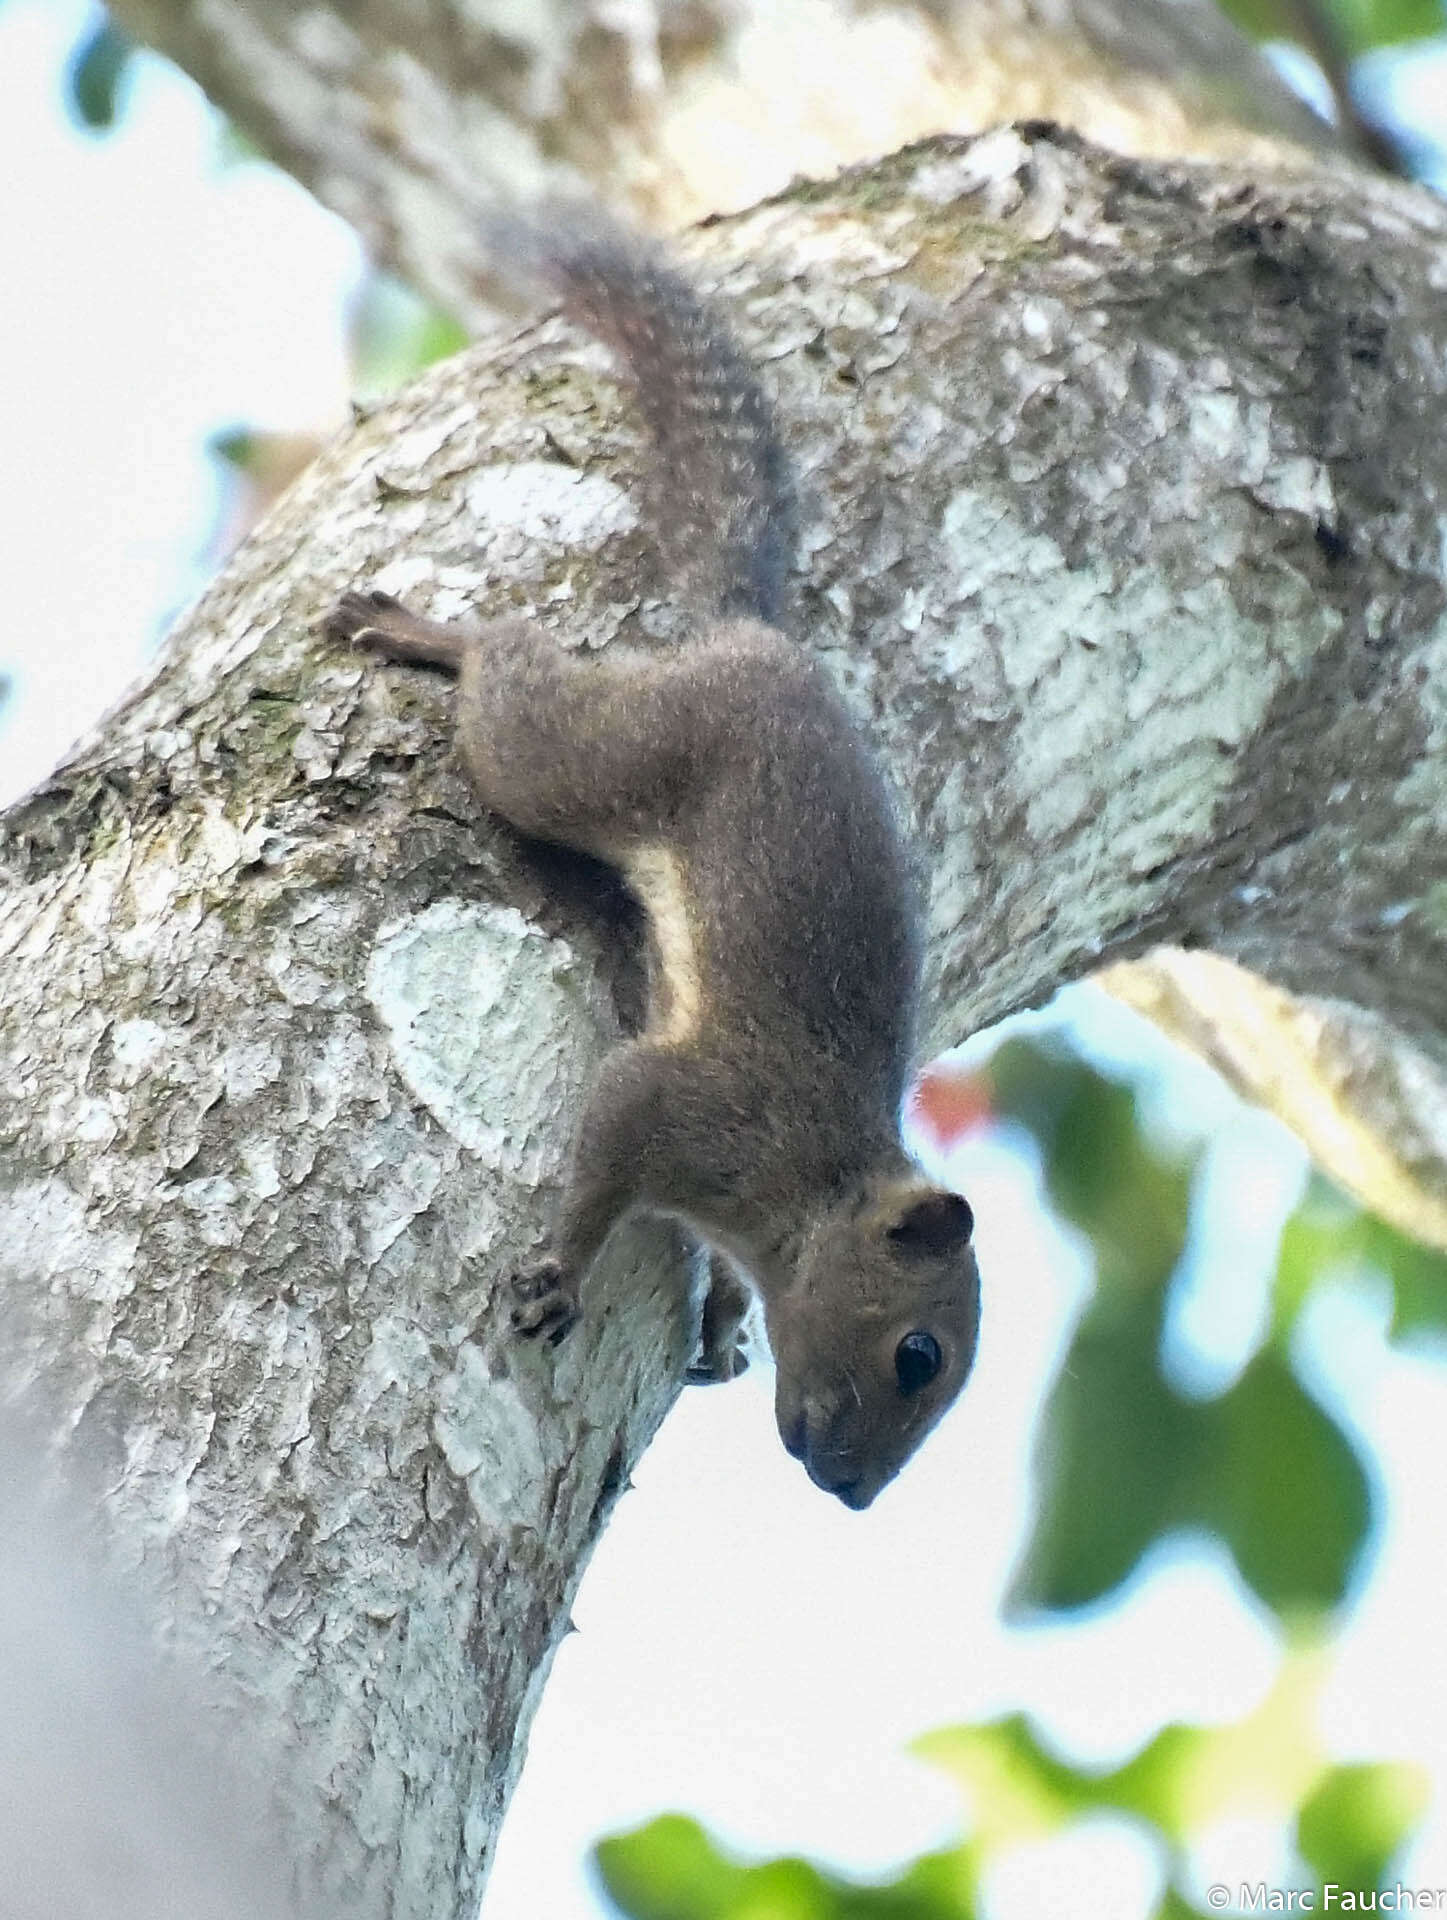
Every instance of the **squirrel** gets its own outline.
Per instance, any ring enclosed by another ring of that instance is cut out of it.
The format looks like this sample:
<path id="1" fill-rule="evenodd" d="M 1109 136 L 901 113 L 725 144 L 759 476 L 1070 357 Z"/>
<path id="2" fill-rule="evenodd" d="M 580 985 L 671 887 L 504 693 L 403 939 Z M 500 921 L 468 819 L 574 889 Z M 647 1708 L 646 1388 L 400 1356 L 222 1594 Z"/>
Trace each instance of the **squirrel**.
<path id="1" fill-rule="evenodd" d="M 517 616 L 464 625 L 423 619 L 380 591 L 347 593 L 326 621 L 331 639 L 458 675 L 456 742 L 481 802 L 521 832 L 602 858 L 620 872 L 644 910 L 649 949 L 647 1023 L 605 1059 L 578 1123 L 571 1166 L 544 1257 L 512 1277 L 516 1333 L 558 1343 L 580 1317 L 586 1273 L 615 1224 L 635 1208 L 676 1217 L 712 1251 L 698 1379 L 728 1378 L 744 1365 L 738 1335 L 751 1290 L 759 1296 L 777 1373 L 775 1413 L 782 1442 L 816 1484 L 854 1510 L 868 1507 L 955 1398 L 974 1362 L 980 1291 L 969 1203 L 921 1174 L 899 1140 L 920 989 L 922 917 L 895 811 L 869 747 L 822 667 L 783 630 L 796 515 L 788 463 L 765 395 L 717 317 L 653 246 L 593 216 L 495 227 L 492 242 L 625 363 L 654 448 L 654 536 L 691 625 L 679 643 L 655 652 L 613 644 L 589 658 L 563 650 L 539 623 Z"/>

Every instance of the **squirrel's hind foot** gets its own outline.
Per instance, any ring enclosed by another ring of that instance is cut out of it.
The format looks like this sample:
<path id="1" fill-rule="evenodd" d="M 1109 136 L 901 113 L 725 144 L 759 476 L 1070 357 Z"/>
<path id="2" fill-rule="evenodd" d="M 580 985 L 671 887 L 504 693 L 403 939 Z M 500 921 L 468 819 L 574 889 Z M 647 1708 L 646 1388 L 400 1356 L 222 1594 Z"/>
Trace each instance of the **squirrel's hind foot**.
<path id="1" fill-rule="evenodd" d="M 472 629 L 463 625 L 437 622 L 412 613 L 392 596 L 378 589 L 362 592 L 348 592 L 339 599 L 324 622 L 324 633 L 330 641 L 376 653 L 386 659 L 439 666 L 456 671 L 472 638 Z"/>
<path id="2" fill-rule="evenodd" d="M 386 615 L 406 612 L 394 597 L 375 589 L 367 592 L 348 592 L 339 599 L 326 617 L 323 630 L 327 638 L 341 644 L 380 648 L 386 644 Z"/>

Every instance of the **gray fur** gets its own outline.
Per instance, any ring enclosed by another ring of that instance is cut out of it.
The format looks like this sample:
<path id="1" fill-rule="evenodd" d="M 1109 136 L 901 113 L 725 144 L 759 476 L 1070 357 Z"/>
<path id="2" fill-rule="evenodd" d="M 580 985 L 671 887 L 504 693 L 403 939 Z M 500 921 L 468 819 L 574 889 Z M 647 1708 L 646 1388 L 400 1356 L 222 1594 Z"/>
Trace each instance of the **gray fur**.
<path id="1" fill-rule="evenodd" d="M 328 623 L 334 638 L 459 672 L 458 745 L 482 801 L 525 833 L 572 846 L 617 864 L 642 900 L 651 932 L 650 1009 L 645 1030 L 606 1061 L 579 1123 L 572 1172 L 545 1258 L 517 1279 L 519 1331 L 561 1339 L 580 1313 L 582 1280 L 614 1224 L 634 1207 L 676 1215 L 730 1261 L 760 1293 L 777 1366 L 780 1434 L 820 1485 L 861 1507 L 890 1479 L 961 1386 L 975 1354 L 979 1291 L 966 1206 L 923 1180 L 902 1152 L 897 1127 L 911 1056 L 920 969 L 919 910 L 889 796 L 862 736 L 820 667 L 775 628 L 793 515 L 779 443 L 763 397 L 733 346 L 682 280 L 635 243 L 598 229 L 529 235 L 527 264 L 563 290 L 565 307 L 628 358 L 677 512 L 663 544 L 691 549 L 711 593 L 694 633 L 664 656 L 612 646 L 598 658 L 562 652 L 544 631 L 521 619 L 446 626 L 416 617 L 381 594 L 345 596 Z M 918 1328 L 932 1335 L 944 1357 L 937 1378 L 906 1395 L 895 1377 L 898 1341 Z M 734 1364 L 737 1295 L 719 1297 L 708 1369 Z"/>

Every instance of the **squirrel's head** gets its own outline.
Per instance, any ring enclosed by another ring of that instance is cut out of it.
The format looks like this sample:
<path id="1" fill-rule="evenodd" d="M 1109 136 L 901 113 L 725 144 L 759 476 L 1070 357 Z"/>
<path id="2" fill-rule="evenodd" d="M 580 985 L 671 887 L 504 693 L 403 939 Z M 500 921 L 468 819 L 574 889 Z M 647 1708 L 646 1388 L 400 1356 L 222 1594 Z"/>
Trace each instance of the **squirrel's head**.
<path id="1" fill-rule="evenodd" d="M 964 1199 L 915 1175 L 870 1180 L 818 1218 L 804 1238 L 792 1283 L 773 1294 L 766 1307 L 767 1330 L 777 1367 L 776 1416 L 783 1444 L 803 1463 L 813 1482 L 857 1510 L 867 1506 L 902 1466 L 955 1398 L 971 1369 L 979 1330 L 979 1279 L 971 1239 L 974 1217 Z"/>

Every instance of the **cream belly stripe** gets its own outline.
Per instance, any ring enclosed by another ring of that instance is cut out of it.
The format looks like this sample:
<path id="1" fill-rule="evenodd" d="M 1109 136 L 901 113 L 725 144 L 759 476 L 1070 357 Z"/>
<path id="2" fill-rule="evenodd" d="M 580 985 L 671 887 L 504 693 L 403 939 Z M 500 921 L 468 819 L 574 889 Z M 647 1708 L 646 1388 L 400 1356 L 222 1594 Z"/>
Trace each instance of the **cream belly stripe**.
<path id="1" fill-rule="evenodd" d="M 647 912 L 658 957 L 661 978 L 653 985 L 657 1000 L 649 1026 L 650 1035 L 673 1045 L 681 1045 L 693 1037 L 698 1028 L 702 1006 L 702 977 L 688 907 L 687 891 L 682 864 L 675 852 L 661 845 L 635 847 L 623 862 L 625 875 Z"/>

